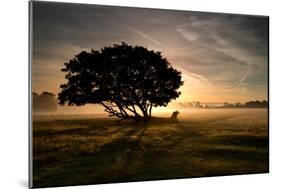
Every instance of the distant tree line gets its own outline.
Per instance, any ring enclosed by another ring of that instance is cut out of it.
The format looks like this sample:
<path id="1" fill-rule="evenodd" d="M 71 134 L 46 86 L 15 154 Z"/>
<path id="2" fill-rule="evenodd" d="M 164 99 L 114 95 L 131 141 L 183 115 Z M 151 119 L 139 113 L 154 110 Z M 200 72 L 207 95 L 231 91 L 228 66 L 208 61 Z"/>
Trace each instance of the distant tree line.
<path id="1" fill-rule="evenodd" d="M 53 93 L 47 92 L 43 92 L 40 94 L 35 93 L 37 92 L 33 92 L 32 98 L 33 108 L 33 112 L 49 112 L 56 111 L 58 106 L 58 102 Z"/>
<path id="2" fill-rule="evenodd" d="M 264 100 L 262 101 L 258 101 L 258 100 L 256 101 L 249 101 L 244 104 L 240 103 L 230 104 L 232 103 L 224 103 L 223 106 L 217 107 L 218 108 L 268 108 L 268 101 Z"/>
<path id="3" fill-rule="evenodd" d="M 191 108 L 208 109 L 217 109 L 234 108 L 268 108 L 268 101 L 265 100 L 261 101 L 255 100 L 257 101 L 249 101 L 243 104 L 244 103 L 231 103 L 225 102 L 224 104 L 220 105 L 214 105 L 202 104 L 199 102 L 195 102 L 179 103 L 179 107 L 180 106 L 183 108 Z"/>

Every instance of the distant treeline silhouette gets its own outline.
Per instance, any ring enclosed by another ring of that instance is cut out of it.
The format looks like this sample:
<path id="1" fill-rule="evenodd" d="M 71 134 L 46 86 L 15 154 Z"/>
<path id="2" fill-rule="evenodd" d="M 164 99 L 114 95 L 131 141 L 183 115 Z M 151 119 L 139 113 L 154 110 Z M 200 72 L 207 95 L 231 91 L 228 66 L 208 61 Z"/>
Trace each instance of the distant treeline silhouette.
<path id="1" fill-rule="evenodd" d="M 218 105 L 202 104 L 199 102 L 193 102 L 179 103 L 179 106 L 183 108 L 191 108 L 208 109 L 217 109 L 234 108 L 268 108 L 268 101 L 265 100 L 261 101 L 255 100 L 257 101 L 249 101 L 243 104 L 244 103 L 231 103 L 225 102 L 224 104 Z"/>
<path id="2" fill-rule="evenodd" d="M 57 99 L 56 99 L 54 94 L 49 92 L 42 92 L 40 95 L 35 92 L 33 92 L 33 112 L 47 112 L 56 111 L 58 106 L 58 104 Z"/>

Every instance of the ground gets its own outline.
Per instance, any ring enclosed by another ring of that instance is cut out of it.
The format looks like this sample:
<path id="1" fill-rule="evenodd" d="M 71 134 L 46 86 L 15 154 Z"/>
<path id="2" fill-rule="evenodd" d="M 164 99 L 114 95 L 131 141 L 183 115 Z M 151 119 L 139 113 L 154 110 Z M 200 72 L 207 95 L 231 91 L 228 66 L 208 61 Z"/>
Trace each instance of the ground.
<path id="1" fill-rule="evenodd" d="M 131 121 L 119 121 L 115 119 L 99 118 L 94 115 L 78 115 L 74 116 L 64 115 L 33 115 L 33 171 L 34 187 L 41 187 L 90 184 L 133 181 L 211 176 L 239 174 L 260 173 L 269 172 L 268 114 L 267 109 L 224 109 L 218 110 L 212 109 L 210 110 L 190 110 L 180 114 L 178 122 L 169 122 L 161 119 L 144 124 Z"/>

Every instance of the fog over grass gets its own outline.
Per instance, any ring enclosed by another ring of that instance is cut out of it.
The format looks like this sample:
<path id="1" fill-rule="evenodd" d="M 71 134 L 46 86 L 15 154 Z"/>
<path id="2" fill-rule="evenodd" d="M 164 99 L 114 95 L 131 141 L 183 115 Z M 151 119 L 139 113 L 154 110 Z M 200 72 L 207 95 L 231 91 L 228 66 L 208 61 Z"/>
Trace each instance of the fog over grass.
<path id="1" fill-rule="evenodd" d="M 34 186 L 39 187 L 85 184 L 91 184 L 113 182 L 121 182 L 175 178 L 222 175 L 261 173 L 269 171 L 268 156 L 268 113 L 266 109 L 230 109 L 226 111 L 222 109 L 216 110 L 193 109 L 181 113 L 178 122 L 156 121 L 147 123 L 130 121 L 117 121 L 116 119 L 98 118 L 92 115 L 52 115 L 47 116 L 41 115 L 35 115 L 33 124 Z"/>

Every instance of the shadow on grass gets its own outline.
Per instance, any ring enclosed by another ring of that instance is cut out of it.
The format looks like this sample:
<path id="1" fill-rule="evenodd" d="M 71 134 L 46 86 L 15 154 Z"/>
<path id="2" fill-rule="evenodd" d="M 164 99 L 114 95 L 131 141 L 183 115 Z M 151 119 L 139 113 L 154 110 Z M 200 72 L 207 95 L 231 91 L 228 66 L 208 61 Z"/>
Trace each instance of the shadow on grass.
<path id="1" fill-rule="evenodd" d="M 58 120 L 45 122 L 35 123 L 34 138 L 44 138 L 40 143 L 34 143 L 34 181 L 35 187 L 44 187 L 115 182 L 124 182 L 157 179 L 190 177 L 205 176 L 219 174 L 228 174 L 264 171 L 269 158 L 266 151 L 261 151 L 268 148 L 268 139 L 261 137 L 240 135 L 208 137 L 202 134 L 198 128 L 198 123 L 185 121 L 183 122 L 168 122 L 158 119 L 145 123 L 130 121 L 121 121 L 102 119 L 97 119 L 93 120 Z M 46 139 L 53 138 L 54 143 L 59 143 L 58 137 L 69 137 L 73 136 L 80 137 L 91 137 L 94 139 L 100 137 L 111 138 L 113 134 L 119 137 L 114 137 L 97 150 L 93 151 L 81 151 L 80 149 L 86 144 L 90 143 L 89 140 L 82 142 L 77 140 L 76 147 L 71 151 L 64 151 L 62 147 L 55 148 L 44 151 L 44 147 Z M 235 171 L 234 167 L 238 167 L 241 162 L 245 167 Z M 57 130 L 52 128 L 62 126 L 67 129 Z M 244 146 L 251 149 L 243 149 Z M 43 126 L 44 130 L 40 130 Z M 258 167 L 260 163 L 262 166 Z"/>

